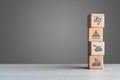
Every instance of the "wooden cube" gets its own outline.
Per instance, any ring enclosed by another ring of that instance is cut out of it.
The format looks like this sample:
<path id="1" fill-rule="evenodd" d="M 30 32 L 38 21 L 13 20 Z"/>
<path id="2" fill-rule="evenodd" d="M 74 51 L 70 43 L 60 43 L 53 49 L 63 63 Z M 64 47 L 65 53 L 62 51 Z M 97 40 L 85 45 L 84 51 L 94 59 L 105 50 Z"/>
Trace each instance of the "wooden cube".
<path id="1" fill-rule="evenodd" d="M 104 14 L 92 13 L 94 14 L 91 14 L 89 15 L 88 20 L 89 21 L 88 24 L 90 28 L 92 27 L 99 28 L 103 28 L 104 27 L 105 19 L 104 21 L 105 17 L 104 19 Z"/>
<path id="2" fill-rule="evenodd" d="M 91 41 L 103 41 L 103 28 L 89 28 L 88 36 L 89 35 L 88 37 L 90 38 L 88 38 L 90 42 Z"/>
<path id="3" fill-rule="evenodd" d="M 89 55 L 104 55 L 105 52 L 104 49 L 105 51 L 104 47 L 105 49 L 104 44 L 105 46 L 104 42 L 89 42 Z"/>
<path id="4" fill-rule="evenodd" d="M 103 56 L 89 56 L 89 69 L 103 69 L 104 68 L 103 63 Z"/>

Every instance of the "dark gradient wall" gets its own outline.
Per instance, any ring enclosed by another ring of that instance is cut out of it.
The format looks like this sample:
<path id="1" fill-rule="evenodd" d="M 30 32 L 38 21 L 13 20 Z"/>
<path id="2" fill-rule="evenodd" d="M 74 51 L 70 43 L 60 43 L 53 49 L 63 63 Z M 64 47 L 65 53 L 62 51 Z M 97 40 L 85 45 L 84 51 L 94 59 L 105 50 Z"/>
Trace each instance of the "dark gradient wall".
<path id="1" fill-rule="evenodd" d="M 106 17 L 106 22 L 104 30 L 104 40 L 106 43 L 105 63 L 120 63 L 120 31 L 120 11 L 119 6 L 120 8 L 120 4 L 119 0 L 0 0 L 0 63 L 87 63 L 88 54 L 87 45 L 87 29 L 88 31 L 87 22 L 87 18 L 88 14 L 96 12 L 97 13 L 105 13 Z"/>

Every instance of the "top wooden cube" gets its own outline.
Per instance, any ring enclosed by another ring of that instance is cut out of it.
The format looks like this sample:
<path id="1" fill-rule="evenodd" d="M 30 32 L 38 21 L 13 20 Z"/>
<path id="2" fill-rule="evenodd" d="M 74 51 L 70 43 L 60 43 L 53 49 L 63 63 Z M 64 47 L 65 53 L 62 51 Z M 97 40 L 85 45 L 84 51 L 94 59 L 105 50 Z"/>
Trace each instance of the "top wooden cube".
<path id="1" fill-rule="evenodd" d="M 104 28 L 104 22 L 105 24 L 104 20 L 105 22 L 104 18 L 105 20 L 104 15 L 105 14 L 101 14 L 93 13 L 94 14 L 90 14 L 88 18 L 88 22 L 89 20 L 88 25 L 91 29 L 92 27 L 99 28 Z"/>

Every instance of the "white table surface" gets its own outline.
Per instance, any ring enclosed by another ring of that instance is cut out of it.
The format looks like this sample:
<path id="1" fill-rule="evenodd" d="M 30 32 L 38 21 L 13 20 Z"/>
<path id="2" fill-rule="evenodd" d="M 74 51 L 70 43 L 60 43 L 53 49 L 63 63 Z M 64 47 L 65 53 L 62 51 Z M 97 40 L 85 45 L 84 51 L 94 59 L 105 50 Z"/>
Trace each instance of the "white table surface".
<path id="1" fill-rule="evenodd" d="M 104 67 L 106 67 L 102 70 L 91 70 L 87 69 L 87 65 L 85 64 L 0 64 L 0 80 L 120 80 L 120 64 L 105 64 Z"/>

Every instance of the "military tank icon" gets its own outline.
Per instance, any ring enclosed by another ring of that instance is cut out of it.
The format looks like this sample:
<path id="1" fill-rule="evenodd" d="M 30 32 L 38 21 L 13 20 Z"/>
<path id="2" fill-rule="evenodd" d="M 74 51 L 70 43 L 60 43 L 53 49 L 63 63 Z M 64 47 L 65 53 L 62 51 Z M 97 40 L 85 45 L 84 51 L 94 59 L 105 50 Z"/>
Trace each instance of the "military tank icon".
<path id="1" fill-rule="evenodd" d="M 102 50 L 103 49 L 99 46 L 93 45 L 95 48 L 96 53 L 97 52 L 101 52 Z"/>
<path id="2" fill-rule="evenodd" d="M 100 37 L 100 36 L 96 30 L 95 30 L 94 34 L 92 36 L 93 39 L 99 39 Z"/>
<path id="3" fill-rule="evenodd" d="M 92 62 L 92 66 L 100 66 L 101 64 L 99 60 L 95 58 L 93 64 Z"/>

